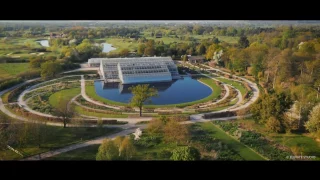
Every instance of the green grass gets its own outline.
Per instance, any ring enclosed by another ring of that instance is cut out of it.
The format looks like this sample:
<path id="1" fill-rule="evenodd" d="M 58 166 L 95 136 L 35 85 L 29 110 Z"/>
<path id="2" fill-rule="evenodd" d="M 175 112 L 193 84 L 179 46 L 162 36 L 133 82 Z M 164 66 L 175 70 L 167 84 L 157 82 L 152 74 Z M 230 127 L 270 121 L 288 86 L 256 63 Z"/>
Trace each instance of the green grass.
<path id="1" fill-rule="evenodd" d="M 218 78 L 220 77 L 216 78 L 217 79 L 227 84 L 229 84 L 233 86 L 240 91 L 242 95 L 246 95 L 244 94 L 248 91 L 247 90 L 242 84 L 243 83 L 238 82 L 223 78 Z"/>
<path id="2" fill-rule="evenodd" d="M 29 70 L 29 64 L 27 63 L 0 63 L 0 79 L 4 78 L 3 79 L 12 77 L 20 73 L 25 72 Z"/>
<path id="3" fill-rule="evenodd" d="M 2 97 L 2 102 L 4 103 L 8 103 L 8 99 L 11 92 L 12 91 L 10 91 L 6 92 L 7 93 L 2 94 L 1 99 Z"/>
<path id="4" fill-rule="evenodd" d="M 53 126 L 47 126 L 46 133 L 50 134 L 49 135 L 41 145 L 40 149 L 33 140 L 28 136 L 29 141 L 25 147 L 19 148 L 14 146 L 12 147 L 23 153 L 27 157 L 41 153 L 51 150 L 64 147 L 72 144 L 84 142 L 85 140 L 89 140 L 97 137 L 114 133 L 121 131 L 119 128 L 104 128 L 100 131 L 94 127 L 70 127 L 66 128 Z M 21 159 L 21 156 L 8 152 L 11 150 L 6 150 L 4 151 L 0 151 L 0 159 L 9 160 Z M 4 155 L 6 156 L 1 156 Z"/>
<path id="5" fill-rule="evenodd" d="M 245 125 L 246 129 L 253 129 L 258 132 L 266 136 L 270 139 L 275 141 L 289 148 L 298 147 L 299 147 L 301 151 L 303 156 L 317 156 L 317 160 L 320 160 L 320 142 L 318 142 L 309 136 L 309 134 L 300 134 L 288 133 L 284 134 L 272 133 L 267 132 L 267 131 L 264 125 L 255 123 L 255 122 L 252 118 L 248 118 L 243 120 L 238 120 L 241 124 Z"/>
<path id="6" fill-rule="evenodd" d="M 129 116 L 126 114 L 109 114 L 98 112 L 91 112 L 85 111 L 85 109 L 79 106 L 76 106 L 75 109 L 76 112 L 83 115 L 89 116 L 93 116 L 103 118 L 126 118 Z"/>
<path id="7" fill-rule="evenodd" d="M 304 156 L 316 156 L 318 161 L 319 159 L 320 161 L 320 143 L 316 141 L 312 138 L 305 135 L 295 134 L 270 134 L 269 137 L 281 144 L 282 144 L 290 148 L 297 147 L 301 148 L 302 154 Z"/>
<path id="8" fill-rule="evenodd" d="M 238 152 L 238 154 L 246 160 L 265 160 L 265 159 L 255 152 L 250 149 L 240 142 L 229 136 L 227 133 L 220 129 L 210 122 L 206 123 L 199 123 L 204 130 L 208 131 L 211 135 L 213 137 L 221 141 L 226 144 L 231 148 Z"/>
<path id="9" fill-rule="evenodd" d="M 124 39 L 113 37 L 109 38 L 106 38 L 106 43 L 112 44 L 116 49 L 110 52 L 120 52 L 121 50 L 126 48 L 130 50 L 130 51 L 137 50 L 138 44 L 138 43 L 132 40 L 127 38 L 128 39 Z"/>
<path id="10" fill-rule="evenodd" d="M 151 108 L 170 107 L 184 107 L 200 103 L 208 101 L 216 98 L 221 94 L 221 90 L 220 86 L 217 86 L 215 82 L 211 79 L 203 76 L 198 79 L 198 80 L 206 84 L 212 88 L 213 90 L 211 94 L 207 97 L 199 100 L 186 103 L 175 104 L 167 105 L 148 105 L 144 106 L 147 108 Z M 111 104 L 121 106 L 126 106 L 129 104 L 117 102 L 106 99 L 97 95 L 95 91 L 95 87 L 92 85 L 90 85 L 85 87 L 86 91 L 86 94 L 93 99 L 101 102 L 107 104 Z"/>
<path id="11" fill-rule="evenodd" d="M 58 107 L 59 105 L 59 99 L 61 98 L 65 99 L 69 101 L 74 97 L 79 94 L 81 93 L 80 88 L 71 88 L 73 89 L 68 89 L 56 92 L 57 93 L 52 94 L 49 98 L 49 104 L 53 106 L 54 107 Z"/>
<path id="12" fill-rule="evenodd" d="M 62 153 L 52 157 L 47 158 L 44 160 L 94 160 L 96 159 L 96 155 L 98 151 L 99 146 L 101 146 L 98 144 L 94 144 L 96 145 L 92 145 L 85 147 L 73 150 L 68 152 Z"/>

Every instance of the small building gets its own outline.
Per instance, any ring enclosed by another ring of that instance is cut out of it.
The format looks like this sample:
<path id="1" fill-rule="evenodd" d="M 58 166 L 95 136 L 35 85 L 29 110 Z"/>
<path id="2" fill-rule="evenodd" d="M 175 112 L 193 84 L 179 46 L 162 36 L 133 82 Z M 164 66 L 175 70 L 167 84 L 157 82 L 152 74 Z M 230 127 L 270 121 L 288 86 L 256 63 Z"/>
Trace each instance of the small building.
<path id="1" fill-rule="evenodd" d="M 205 58 L 202 56 L 188 56 L 188 61 L 191 63 L 203 63 Z"/>

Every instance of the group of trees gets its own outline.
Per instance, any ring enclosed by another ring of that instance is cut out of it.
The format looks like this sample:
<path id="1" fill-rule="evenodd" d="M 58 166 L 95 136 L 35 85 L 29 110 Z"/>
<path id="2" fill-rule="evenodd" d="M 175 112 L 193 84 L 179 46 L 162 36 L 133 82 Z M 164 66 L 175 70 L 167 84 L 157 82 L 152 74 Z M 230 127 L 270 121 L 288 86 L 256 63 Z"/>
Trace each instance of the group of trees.
<path id="1" fill-rule="evenodd" d="M 132 139 L 128 136 L 124 137 L 122 136 L 118 136 L 113 140 L 109 139 L 105 139 L 98 149 L 98 152 L 96 156 L 96 160 L 128 160 L 132 159 L 136 152 L 136 150 L 133 144 L 133 139 Z"/>

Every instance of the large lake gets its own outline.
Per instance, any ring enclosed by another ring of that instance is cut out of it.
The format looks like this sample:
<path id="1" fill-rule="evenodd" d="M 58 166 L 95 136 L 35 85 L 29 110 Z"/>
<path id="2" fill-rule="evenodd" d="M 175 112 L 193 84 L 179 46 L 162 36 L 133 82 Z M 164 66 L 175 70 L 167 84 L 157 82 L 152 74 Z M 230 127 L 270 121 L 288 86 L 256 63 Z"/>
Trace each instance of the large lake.
<path id="1" fill-rule="evenodd" d="M 159 96 L 151 98 L 152 102 L 151 104 L 160 105 L 164 105 L 184 103 L 198 100 L 209 96 L 212 92 L 211 88 L 190 77 L 183 77 L 185 78 L 166 83 L 153 83 L 149 86 L 155 87 L 158 91 Z M 102 81 L 96 81 L 94 85 L 95 85 L 95 89 L 97 94 L 102 97 L 113 101 L 125 103 L 129 102 L 132 96 L 131 92 L 127 89 L 133 85 L 123 85 L 119 83 L 108 83 L 106 84 Z"/>
<path id="2" fill-rule="evenodd" d="M 39 40 L 41 41 L 35 41 L 38 42 L 43 46 L 46 47 L 49 47 L 49 43 L 48 40 Z"/>

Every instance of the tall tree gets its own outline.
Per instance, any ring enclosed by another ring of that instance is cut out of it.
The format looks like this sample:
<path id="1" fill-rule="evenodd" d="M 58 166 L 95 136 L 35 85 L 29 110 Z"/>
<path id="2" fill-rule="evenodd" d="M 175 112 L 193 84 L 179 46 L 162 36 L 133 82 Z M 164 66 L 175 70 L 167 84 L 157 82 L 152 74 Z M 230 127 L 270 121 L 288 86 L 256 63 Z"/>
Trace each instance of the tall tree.
<path id="1" fill-rule="evenodd" d="M 119 158 L 119 149 L 113 141 L 109 139 L 105 139 L 101 145 L 100 146 L 98 150 L 98 152 L 96 156 L 96 160 L 118 160 Z"/>
<path id="2" fill-rule="evenodd" d="M 190 133 L 188 127 L 185 125 L 181 124 L 178 122 L 174 120 L 170 120 L 165 124 L 164 129 L 164 139 L 168 142 L 174 142 L 177 144 L 185 142 L 187 142 L 190 136 Z"/>
<path id="3" fill-rule="evenodd" d="M 41 65 L 41 75 L 42 79 L 47 79 L 56 77 L 57 74 L 62 70 L 61 66 L 58 62 L 48 61 L 42 64 Z"/>
<path id="4" fill-rule="evenodd" d="M 145 102 L 151 102 L 151 97 L 157 96 L 158 94 L 157 89 L 150 87 L 149 88 L 149 84 L 142 84 L 144 85 L 139 85 L 131 87 L 128 89 L 132 92 L 133 96 L 130 101 L 130 104 L 135 107 L 138 107 L 140 111 L 140 118 L 142 115 L 142 108 Z"/>
<path id="5" fill-rule="evenodd" d="M 310 132 L 315 133 L 320 131 L 320 104 L 319 104 L 314 107 L 313 108 L 309 116 L 309 121 L 307 121 L 305 125 L 306 129 Z"/>
<path id="6" fill-rule="evenodd" d="M 70 122 L 71 118 L 75 115 L 74 105 L 70 104 L 70 103 L 67 99 L 63 99 L 63 97 L 59 96 L 58 102 L 59 106 L 55 107 L 53 111 L 53 114 L 57 116 L 62 120 L 64 128 L 66 128 L 66 125 Z"/>
<path id="7" fill-rule="evenodd" d="M 126 57 L 129 55 L 129 50 L 126 48 L 125 48 L 121 50 L 120 53 L 121 56 Z"/>
<path id="8" fill-rule="evenodd" d="M 238 41 L 239 47 L 241 48 L 245 48 L 249 46 L 249 41 L 246 36 L 241 36 L 239 40 Z"/>
<path id="9" fill-rule="evenodd" d="M 121 153 L 126 160 L 130 160 L 128 159 L 132 158 L 136 151 L 132 141 L 130 138 L 130 136 L 129 138 L 128 136 L 124 138 L 121 145 L 121 149 L 122 153 Z"/>

